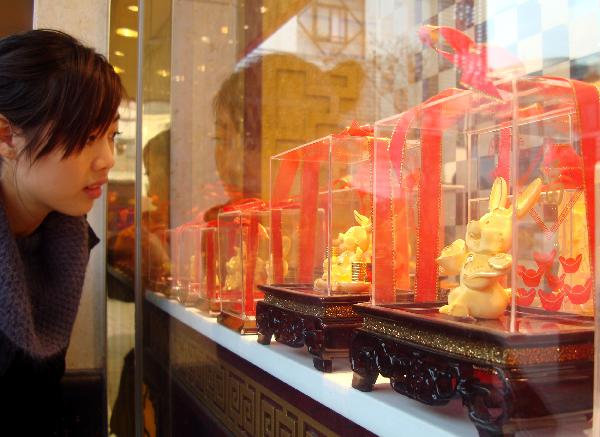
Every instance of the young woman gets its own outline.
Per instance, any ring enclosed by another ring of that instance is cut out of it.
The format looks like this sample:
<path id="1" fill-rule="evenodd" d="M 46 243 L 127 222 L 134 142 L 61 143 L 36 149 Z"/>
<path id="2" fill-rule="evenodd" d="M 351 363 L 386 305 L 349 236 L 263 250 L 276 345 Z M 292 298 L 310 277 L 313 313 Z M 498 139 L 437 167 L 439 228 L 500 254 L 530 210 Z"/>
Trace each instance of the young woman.
<path id="1" fill-rule="evenodd" d="M 122 86 L 119 78 L 105 58 L 64 33 L 48 30 L 37 30 L 0 39 L 0 429 L 15 410 L 22 407 L 30 411 L 37 405 L 41 407 L 32 420 L 40 414 L 47 416 L 56 409 L 57 384 L 64 372 L 65 356 L 78 307 L 90 250 L 97 241 L 85 218 L 107 181 L 108 172 L 114 164 L 113 151 L 118 122 L 118 108 L 122 94 Z"/>

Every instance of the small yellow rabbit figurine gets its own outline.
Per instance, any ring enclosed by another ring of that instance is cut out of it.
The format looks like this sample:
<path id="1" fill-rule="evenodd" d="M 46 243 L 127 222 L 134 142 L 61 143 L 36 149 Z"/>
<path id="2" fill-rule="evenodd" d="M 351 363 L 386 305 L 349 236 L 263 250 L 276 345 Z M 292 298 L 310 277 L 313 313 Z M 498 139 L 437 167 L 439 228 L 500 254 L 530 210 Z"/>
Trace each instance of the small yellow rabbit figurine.
<path id="1" fill-rule="evenodd" d="M 507 207 L 508 194 L 507 183 L 502 177 L 497 177 L 493 184 L 489 201 L 489 211 L 478 220 L 468 222 L 465 240 L 459 239 L 443 249 L 436 261 L 449 274 L 460 274 L 460 285 L 452 290 L 448 296 L 448 304 L 439 308 L 441 313 L 463 318 L 470 317 L 485 319 L 495 319 L 503 314 L 509 302 L 511 291 L 500 284 L 500 279 L 506 275 L 511 266 L 512 260 L 510 253 L 512 238 L 512 222 L 513 206 Z M 516 203 L 516 218 L 524 217 L 538 200 L 542 186 L 542 180 L 537 178 L 520 194 Z"/>
<path id="2" fill-rule="evenodd" d="M 348 293 L 359 292 L 367 292 L 370 288 L 370 284 L 365 282 L 352 282 L 352 262 L 363 262 L 370 263 L 372 256 L 372 228 L 371 219 L 354 210 L 354 218 L 357 224 L 349 228 L 346 232 L 338 234 L 338 238 L 332 241 L 332 250 L 331 256 L 325 259 L 323 265 L 324 272 L 321 278 L 317 278 L 314 284 L 315 288 L 322 290 L 327 289 L 328 267 L 331 261 L 331 289 L 335 292 L 344 292 Z"/>

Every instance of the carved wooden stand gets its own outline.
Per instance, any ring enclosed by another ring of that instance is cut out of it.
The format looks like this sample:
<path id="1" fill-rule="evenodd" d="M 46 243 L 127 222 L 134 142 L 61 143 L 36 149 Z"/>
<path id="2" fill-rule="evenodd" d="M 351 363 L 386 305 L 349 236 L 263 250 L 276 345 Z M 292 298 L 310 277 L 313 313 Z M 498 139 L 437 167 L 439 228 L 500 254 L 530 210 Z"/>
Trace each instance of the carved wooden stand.
<path id="1" fill-rule="evenodd" d="M 270 344 L 273 335 L 277 341 L 292 347 L 299 348 L 306 345 L 310 354 L 313 355 L 314 368 L 324 372 L 332 372 L 332 360 L 336 358 L 347 358 L 351 339 L 354 329 L 362 326 L 362 318 L 353 309 L 353 304 L 369 301 L 369 294 L 324 296 L 314 292 L 311 286 L 287 286 L 258 286 L 265 294 L 264 300 L 257 303 L 257 314 L 256 319 L 258 334 L 258 342 L 264 345 Z"/>
<path id="2" fill-rule="evenodd" d="M 216 317 L 220 315 L 221 310 L 219 302 L 213 299 L 208 299 L 204 297 L 200 297 L 197 302 L 195 306 L 197 308 L 202 312 L 207 315 L 211 317 Z"/>
<path id="3" fill-rule="evenodd" d="M 593 392 L 593 319 L 577 316 L 550 316 L 532 312 L 520 312 L 517 321 L 533 320 L 540 330 L 532 334 L 529 326 L 520 333 L 512 334 L 492 326 L 482 326 L 437 316 L 438 305 L 426 304 L 398 305 L 385 307 L 361 304 L 354 307 L 357 312 L 365 317 L 363 327 L 357 330 L 352 339 L 350 354 L 351 365 L 354 372 L 352 386 L 362 391 L 371 391 L 379 374 L 390 379 L 391 385 L 395 391 L 429 405 L 444 405 L 454 398 L 460 397 L 469 411 L 469 416 L 482 436 L 511 435 L 518 430 L 552 426 L 558 422 L 586 420 L 591 416 Z"/>
<path id="4" fill-rule="evenodd" d="M 245 318 L 240 315 L 238 315 L 222 312 L 218 316 L 217 321 L 228 328 L 238 332 L 243 335 L 250 334 L 257 334 L 256 321 L 252 319 L 247 317 Z"/>

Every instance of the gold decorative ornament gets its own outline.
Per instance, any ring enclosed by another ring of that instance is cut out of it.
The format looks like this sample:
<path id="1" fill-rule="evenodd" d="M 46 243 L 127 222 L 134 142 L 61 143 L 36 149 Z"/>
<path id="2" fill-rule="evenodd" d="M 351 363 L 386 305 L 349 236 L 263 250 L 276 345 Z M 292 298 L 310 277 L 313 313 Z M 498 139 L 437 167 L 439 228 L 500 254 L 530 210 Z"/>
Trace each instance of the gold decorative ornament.
<path id="1" fill-rule="evenodd" d="M 282 309 L 300 313 L 306 315 L 317 317 L 332 318 L 346 318 L 359 317 L 352 308 L 352 304 L 326 304 L 320 305 L 303 303 L 291 299 L 287 299 L 267 293 L 265 293 L 264 302 Z"/>
<path id="2" fill-rule="evenodd" d="M 576 344 L 560 344 L 544 346 L 517 348 L 513 346 L 503 346 L 491 341 L 477 340 L 447 333 L 434 327 L 417 326 L 407 322 L 400 324 L 366 316 L 364 320 L 363 329 L 386 335 L 392 338 L 415 344 L 487 364 L 507 366 L 522 366 L 549 363 L 592 360 L 594 355 L 594 347 L 593 342 Z"/>

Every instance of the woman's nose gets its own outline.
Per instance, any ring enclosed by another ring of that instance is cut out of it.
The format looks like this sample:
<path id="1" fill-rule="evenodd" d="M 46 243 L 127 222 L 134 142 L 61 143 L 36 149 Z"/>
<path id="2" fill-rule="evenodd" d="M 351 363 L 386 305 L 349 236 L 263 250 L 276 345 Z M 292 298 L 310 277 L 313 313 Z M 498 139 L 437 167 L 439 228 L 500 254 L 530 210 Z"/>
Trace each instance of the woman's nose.
<path id="1" fill-rule="evenodd" d="M 101 144 L 98 145 L 99 149 L 99 154 L 95 159 L 93 163 L 93 170 L 96 171 L 105 170 L 109 170 L 115 165 L 114 148 L 114 143 L 108 139 L 107 135 L 101 140 Z"/>

